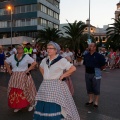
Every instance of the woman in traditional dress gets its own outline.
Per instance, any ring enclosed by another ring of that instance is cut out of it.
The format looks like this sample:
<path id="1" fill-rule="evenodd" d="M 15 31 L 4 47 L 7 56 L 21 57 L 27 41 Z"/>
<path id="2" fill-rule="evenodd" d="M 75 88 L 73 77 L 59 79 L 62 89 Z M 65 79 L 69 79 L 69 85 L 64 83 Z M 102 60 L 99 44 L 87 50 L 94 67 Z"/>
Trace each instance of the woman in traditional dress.
<path id="1" fill-rule="evenodd" d="M 40 66 L 40 72 L 41 72 L 43 76 L 43 80 L 42 84 L 41 84 L 36 97 L 36 104 L 35 109 L 34 116 L 33 120 L 80 120 L 80 118 L 76 107 L 71 94 L 67 85 L 65 81 L 63 81 L 64 78 L 71 75 L 76 69 L 71 63 L 64 58 L 59 55 L 60 49 L 59 45 L 56 43 L 51 41 L 51 42 L 48 43 L 47 46 L 48 57 L 44 58 L 41 63 Z M 63 71 L 66 70 L 66 71 L 64 74 Z"/>
<path id="2" fill-rule="evenodd" d="M 72 95 L 73 97 L 74 93 L 74 89 L 71 77 L 69 76 L 65 78 L 64 79 L 64 80 L 67 84 Z M 60 55 L 64 58 L 66 58 L 70 63 L 72 61 L 71 57 L 67 56 L 67 54 L 65 54 L 64 50 L 61 49 L 60 51 Z"/>
<path id="3" fill-rule="evenodd" d="M 35 67 L 36 63 L 33 58 L 26 54 L 24 54 L 24 51 L 23 46 L 19 45 L 17 47 L 17 54 L 14 54 L 10 56 L 10 57 L 5 60 L 5 65 L 10 75 L 11 75 L 8 86 L 8 103 L 9 107 L 14 109 L 14 112 L 18 112 L 19 110 L 28 106 L 29 106 L 28 112 L 29 111 L 31 111 L 33 109 L 35 100 L 36 93 L 36 89 L 32 78 L 29 72 L 31 70 Z M 31 65 L 28 69 L 28 64 L 32 64 Z M 8 66 L 11 65 L 12 67 L 12 69 Z"/>

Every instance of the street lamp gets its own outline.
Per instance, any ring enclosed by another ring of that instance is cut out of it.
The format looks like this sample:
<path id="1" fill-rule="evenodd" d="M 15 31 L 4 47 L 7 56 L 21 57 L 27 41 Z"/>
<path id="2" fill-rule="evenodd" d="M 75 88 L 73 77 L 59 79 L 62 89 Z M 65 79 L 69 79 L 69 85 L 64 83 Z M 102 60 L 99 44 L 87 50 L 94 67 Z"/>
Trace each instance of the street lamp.
<path id="1" fill-rule="evenodd" d="M 90 35 L 90 0 L 89 1 L 89 21 L 88 26 L 89 24 L 88 29 L 88 44 L 92 43 L 91 42 Z"/>
<path id="2" fill-rule="evenodd" d="M 13 10 L 13 6 L 9 5 L 7 8 L 8 11 L 9 9 L 11 16 L 11 49 L 12 47 L 12 18 Z"/>

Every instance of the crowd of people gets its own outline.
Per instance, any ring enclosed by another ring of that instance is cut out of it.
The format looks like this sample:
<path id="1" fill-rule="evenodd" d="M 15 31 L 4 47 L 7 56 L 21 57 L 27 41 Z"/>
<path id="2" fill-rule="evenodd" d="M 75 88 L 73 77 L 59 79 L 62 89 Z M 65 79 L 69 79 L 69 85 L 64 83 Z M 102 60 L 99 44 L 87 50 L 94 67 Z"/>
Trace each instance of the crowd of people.
<path id="1" fill-rule="evenodd" d="M 105 71 L 106 69 L 107 68 L 113 69 L 117 68 L 120 68 L 120 51 L 118 48 L 115 52 L 111 47 L 108 51 L 105 47 L 102 47 L 98 49 L 98 52 L 104 56 L 106 61 L 106 65 L 104 69 Z M 83 59 L 85 54 L 88 53 L 89 49 L 90 48 L 86 48 L 85 51 L 81 52 L 81 50 L 79 49 L 76 51 L 71 50 L 68 48 L 61 48 L 61 49 L 60 53 L 62 57 L 65 57 L 70 60 L 69 61 L 75 65 L 78 65 L 79 66 L 83 64 Z M 23 45 L 24 49 L 24 53 L 27 54 L 28 54 L 37 62 L 37 66 L 39 65 L 43 58 L 45 58 L 47 55 L 47 51 L 45 47 L 42 47 L 42 48 L 38 45 L 32 45 L 29 43 L 27 43 Z M 13 46 L 12 44 L 12 47 L 8 47 L 7 50 L 5 47 L 5 51 L 1 46 L 0 49 L 0 69 L 4 70 L 4 62 L 3 62 L 5 58 L 10 57 L 12 55 L 17 53 L 17 51 L 14 44 Z"/>
<path id="2" fill-rule="evenodd" d="M 84 104 L 87 106 L 94 105 L 97 109 L 99 102 L 100 91 L 101 71 L 106 69 L 108 67 L 111 69 L 120 68 L 120 52 L 118 49 L 115 53 L 111 47 L 110 51 L 100 47 L 97 53 L 97 47 L 95 43 L 91 43 L 82 53 L 80 49 L 76 52 L 67 48 L 66 49 L 61 47 L 56 43 L 51 41 L 47 44 L 46 48 L 44 47 L 41 48 L 39 45 L 31 45 L 29 42 L 24 45 L 18 45 L 10 47 L 5 51 L 1 45 L 0 48 L 0 70 L 6 68 L 6 70 L 10 75 L 10 79 L 8 85 L 8 104 L 10 108 L 14 109 L 14 112 L 17 112 L 22 109 L 29 106 L 28 111 L 32 111 L 35 108 L 33 120 L 46 120 L 44 119 L 51 120 L 80 120 L 80 118 L 72 96 L 74 95 L 74 89 L 71 78 L 72 73 L 77 70 L 76 69 L 75 65 L 81 66 L 83 63 L 85 67 L 85 76 L 86 88 L 89 98 L 88 102 Z M 31 74 L 31 70 L 36 69 L 38 67 L 43 77 L 43 80 L 37 93 Z"/>
<path id="3" fill-rule="evenodd" d="M 120 68 L 120 51 L 118 48 L 115 52 L 111 47 L 109 50 L 104 49 L 106 48 L 101 48 L 99 51 L 99 53 L 103 55 L 105 57 L 106 63 L 106 67 L 109 67 L 111 69 Z"/>

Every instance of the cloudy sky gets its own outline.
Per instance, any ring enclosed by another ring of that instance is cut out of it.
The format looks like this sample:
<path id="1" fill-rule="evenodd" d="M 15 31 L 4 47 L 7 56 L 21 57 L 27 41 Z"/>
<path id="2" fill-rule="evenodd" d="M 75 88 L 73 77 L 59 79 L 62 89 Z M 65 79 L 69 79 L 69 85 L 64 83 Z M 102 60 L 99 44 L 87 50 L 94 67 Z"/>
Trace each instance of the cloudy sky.
<path id="1" fill-rule="evenodd" d="M 84 22 L 86 22 L 86 19 L 90 18 L 89 17 L 89 0 L 59 0 L 61 1 L 60 4 L 60 23 L 66 23 L 66 19 L 71 23 L 75 21 L 75 20 L 79 21 L 80 20 Z M 120 1 L 118 0 L 91 0 L 91 6 L 90 4 L 91 12 L 91 24 L 97 27 L 103 27 L 103 25 L 107 25 L 114 22 L 111 18 L 114 18 L 115 16 L 115 10 L 117 10 L 116 4 Z"/>

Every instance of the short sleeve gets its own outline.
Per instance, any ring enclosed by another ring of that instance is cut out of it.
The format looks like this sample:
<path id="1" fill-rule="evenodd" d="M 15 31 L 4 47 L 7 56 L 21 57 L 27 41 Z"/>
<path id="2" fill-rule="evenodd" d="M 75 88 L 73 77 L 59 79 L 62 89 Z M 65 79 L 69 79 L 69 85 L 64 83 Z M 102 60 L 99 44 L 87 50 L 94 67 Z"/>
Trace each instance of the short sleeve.
<path id="1" fill-rule="evenodd" d="M 63 53 L 63 56 L 64 58 L 68 56 L 67 55 L 66 53 Z"/>
<path id="2" fill-rule="evenodd" d="M 24 56 L 26 57 L 26 60 L 28 64 L 32 64 L 34 61 L 34 59 L 28 55 Z"/>
<path id="3" fill-rule="evenodd" d="M 12 64 L 11 63 L 13 59 L 14 55 L 12 55 L 6 59 L 5 62 L 7 62 L 8 64 Z"/>
<path id="4" fill-rule="evenodd" d="M 69 70 L 71 66 L 73 66 L 73 64 L 72 64 L 68 61 L 66 60 L 68 59 L 62 58 L 61 61 L 61 67 L 60 65 L 61 69 L 65 70 Z"/>
<path id="5" fill-rule="evenodd" d="M 41 61 L 40 66 L 42 68 L 44 68 L 44 65 L 46 58 L 45 58 Z"/>
<path id="6" fill-rule="evenodd" d="M 13 54 L 14 52 L 16 55 L 17 51 L 15 47 L 13 50 Z"/>

